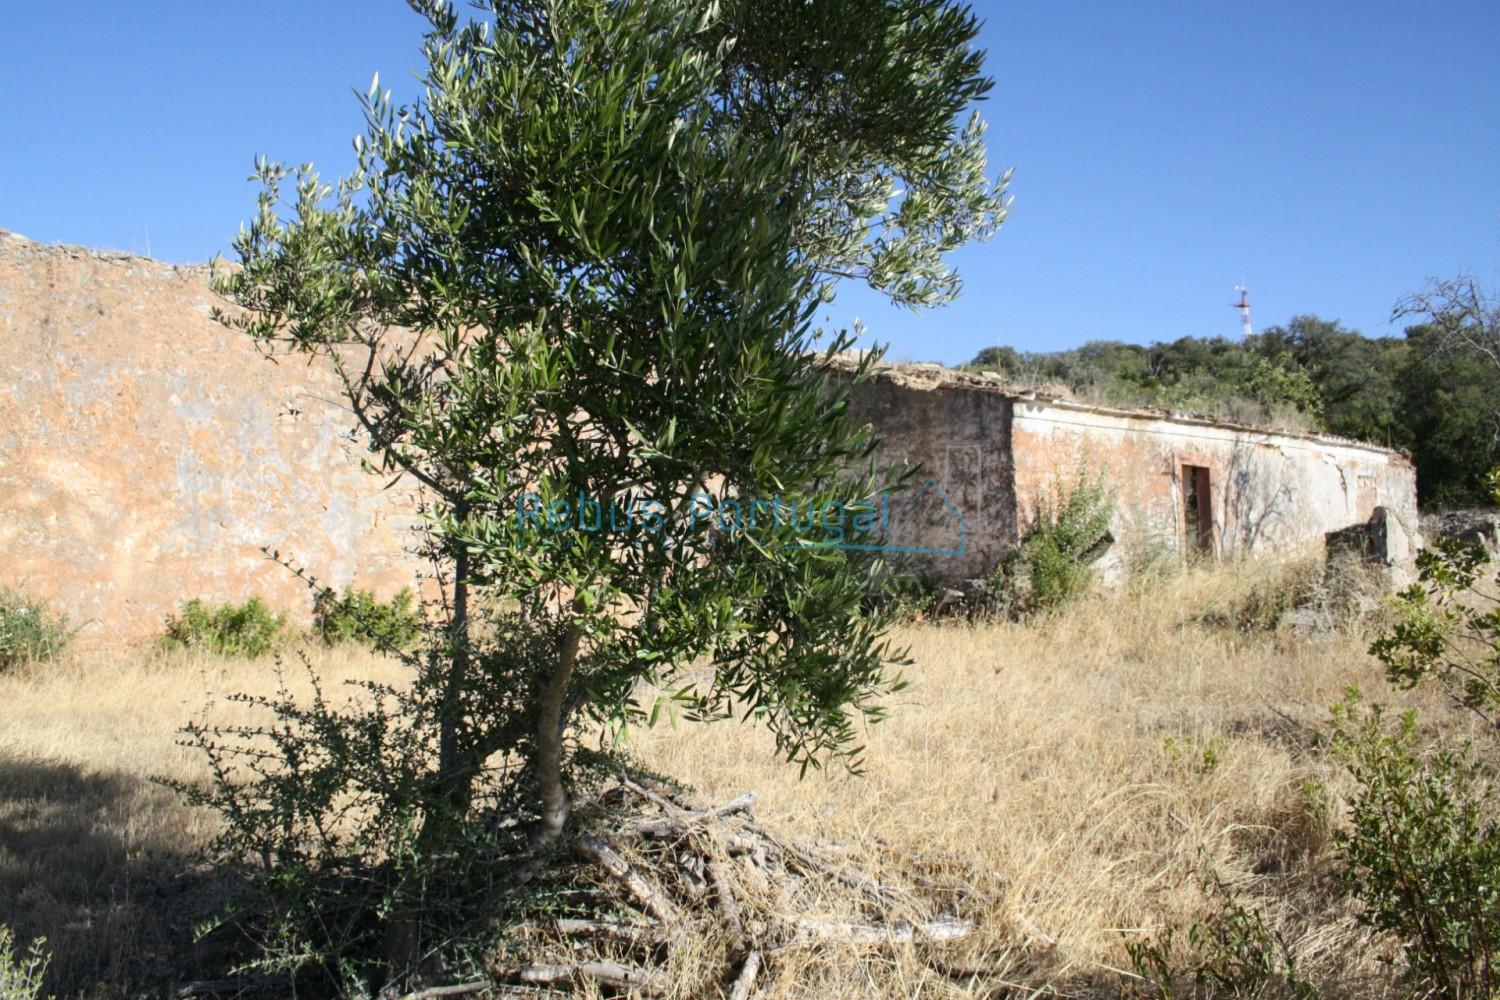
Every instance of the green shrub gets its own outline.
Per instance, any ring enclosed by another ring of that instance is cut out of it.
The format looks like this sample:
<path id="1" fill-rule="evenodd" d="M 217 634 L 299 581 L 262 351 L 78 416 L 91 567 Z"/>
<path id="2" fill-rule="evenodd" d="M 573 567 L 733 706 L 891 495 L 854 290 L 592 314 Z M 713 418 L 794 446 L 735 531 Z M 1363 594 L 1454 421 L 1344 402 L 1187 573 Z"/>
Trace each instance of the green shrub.
<path id="1" fill-rule="evenodd" d="M 1360 786 L 1351 804 L 1350 826 L 1334 837 L 1343 858 L 1342 881 L 1363 904 L 1362 919 L 1369 925 L 1395 934 L 1402 941 L 1411 972 L 1439 995 L 1453 997 L 1490 997 L 1500 985 L 1500 971 L 1492 967 L 1500 952 L 1500 835 L 1493 780 L 1467 743 L 1454 748 L 1423 748 L 1414 712 L 1407 711 L 1391 726 L 1380 706 L 1363 709 L 1352 689 L 1344 703 L 1334 706 L 1334 748 Z"/>
<path id="2" fill-rule="evenodd" d="M 1261 911 L 1243 902 L 1217 875 L 1211 874 L 1204 882 L 1214 907 L 1203 921 L 1193 923 L 1187 934 L 1187 954 L 1179 954 L 1177 931 L 1170 927 L 1148 939 L 1127 942 L 1125 948 L 1137 978 L 1124 992 L 1124 996 L 1169 1000 L 1178 996 L 1256 998 L 1286 998 L 1290 1000 L 1315 1000 L 1320 990 L 1302 976 L 1286 939 L 1269 924 Z"/>
<path id="3" fill-rule="evenodd" d="M 183 741 L 206 755 L 208 777 L 196 782 L 162 779 L 191 803 L 221 816 L 208 856 L 243 882 L 244 893 L 206 926 L 256 927 L 258 955 L 246 968 L 273 974 L 296 973 L 300 984 L 324 989 L 309 995 L 373 995 L 372 983 L 389 974 L 392 927 L 409 927 L 423 948 L 444 949 L 466 966 L 496 948 L 496 932 L 549 903 L 571 876 L 532 840 L 534 812 L 527 810 L 535 778 L 525 767 L 485 767 L 482 785 L 434 821 L 417 806 L 439 777 L 433 761 L 411 750 L 438 744 L 438 722 L 449 696 L 444 674 L 419 668 L 451 643 L 448 623 L 428 620 L 421 625 L 418 647 L 398 655 L 418 671 L 407 685 L 348 680 L 346 698 L 332 698 L 303 658 L 311 696 L 294 693 L 281 673 L 275 695 L 236 695 L 247 721 L 233 730 L 189 723 Z M 543 681 L 553 641 L 527 633 L 520 615 L 482 612 L 486 617 L 469 642 L 470 665 L 479 679 L 472 702 L 465 752 L 504 758 L 516 742 L 529 737 L 527 694 Z M 579 747 L 569 762 L 570 779 L 583 798 L 627 765 L 616 752 Z M 524 821 L 499 824 L 495 818 L 512 816 Z"/>
<path id="4" fill-rule="evenodd" d="M 415 596 L 409 588 L 403 588 L 390 602 L 380 602 L 373 592 L 346 588 L 340 596 L 331 587 L 319 591 L 315 599 L 313 615 L 315 632 L 329 646 L 353 642 L 368 644 L 378 649 L 398 651 L 410 648 L 419 636 L 421 628 L 421 615 L 415 604 Z"/>
<path id="5" fill-rule="evenodd" d="M 227 603 L 215 606 L 196 598 L 184 603 L 178 615 L 168 617 L 162 645 L 167 648 L 204 649 L 217 655 L 252 657 L 260 656 L 281 646 L 286 640 L 286 616 L 274 614 L 259 597 L 252 597 L 239 605 Z"/>
<path id="6" fill-rule="evenodd" d="M 1041 613 L 1064 606 L 1085 593 L 1093 581 L 1092 564 L 1114 540 L 1109 528 L 1116 510 L 1116 499 L 1101 477 L 1092 477 L 1082 469 L 1071 483 L 1058 482 L 1053 496 L 1038 496 L 1030 529 L 1017 547 L 1007 553 L 988 580 L 979 606 L 989 614 L 1018 617 Z"/>
<path id="7" fill-rule="evenodd" d="M 1442 539 L 1418 555 L 1419 582 L 1402 592 L 1395 601 L 1396 621 L 1372 646 L 1370 652 L 1385 665 L 1388 680 L 1407 690 L 1426 680 L 1433 680 L 1457 703 L 1473 711 L 1495 729 L 1500 726 L 1500 575 L 1490 581 L 1487 570 L 1493 559 L 1481 544 Z"/>
<path id="8" fill-rule="evenodd" d="M 0 672 L 26 663 L 50 659 L 60 653 L 72 636 L 62 616 L 53 614 L 44 603 L 27 598 L 20 590 L 0 588 Z"/>
<path id="9" fill-rule="evenodd" d="M 42 996 L 42 983 L 47 968 L 50 963 L 50 957 L 43 949 L 46 939 L 37 939 L 30 944 L 24 955 L 16 955 L 14 933 L 6 926 L 0 923 L 0 1000 L 39 1000 Z"/>
<path id="10" fill-rule="evenodd" d="M 1216 771 L 1224 759 L 1228 745 L 1225 737 L 1214 737 L 1206 740 L 1188 733 L 1180 739 L 1174 736 L 1165 737 L 1163 747 L 1173 764 L 1183 766 L 1197 774 L 1207 776 Z"/>

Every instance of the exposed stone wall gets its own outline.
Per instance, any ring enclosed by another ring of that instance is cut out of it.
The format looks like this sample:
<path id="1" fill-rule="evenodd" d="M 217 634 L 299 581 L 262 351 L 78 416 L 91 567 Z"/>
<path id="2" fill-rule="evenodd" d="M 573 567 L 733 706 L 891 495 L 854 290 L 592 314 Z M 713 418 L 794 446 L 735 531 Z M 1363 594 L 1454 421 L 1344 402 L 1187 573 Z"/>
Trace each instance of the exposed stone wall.
<path id="1" fill-rule="evenodd" d="M 969 387 L 939 378 L 926 380 L 922 369 L 890 370 L 857 387 L 852 401 L 857 414 L 875 426 L 881 439 L 876 461 L 891 473 L 906 466 L 921 466 L 907 493 L 895 496 L 891 544 L 911 552 L 900 552 L 920 574 L 956 581 L 981 576 L 1016 539 L 1016 520 L 1010 447 L 1010 401 L 1001 393 L 972 391 Z M 929 480 L 942 492 L 938 496 L 926 487 Z"/>
<path id="2" fill-rule="evenodd" d="M 235 601 L 255 593 L 304 618 L 311 604 L 305 586 L 260 551 L 279 548 L 333 586 L 353 584 L 387 593 L 413 582 L 417 567 L 409 556 L 411 499 L 359 470 L 362 453 L 331 372 L 297 361 L 268 362 L 245 337 L 213 322 L 206 270 L 69 247 L 43 246 L 0 231 L 0 586 L 22 586 L 66 611 L 87 639 L 140 638 L 159 632 L 162 618 L 192 596 Z M 1113 559 L 1140 547 L 1186 548 L 1183 467 L 1207 468 L 1216 553 L 1262 553 L 1315 545 L 1328 532 L 1365 521 L 1379 505 L 1416 530 L 1415 480 L 1411 463 L 1396 453 L 1330 438 L 1274 433 L 1141 411 L 1117 411 L 1011 390 L 994 376 L 949 371 L 935 365 L 887 368 L 856 390 L 854 405 L 884 439 L 877 457 L 887 466 L 921 465 L 911 493 L 894 501 L 891 541 L 931 577 L 959 583 L 985 574 L 1026 528 L 1038 495 L 1085 467 L 1104 474 L 1120 499 Z"/>
<path id="3" fill-rule="evenodd" d="M 259 355 L 246 337 L 224 329 L 208 317 L 213 297 L 203 267 L 181 268 L 125 255 L 46 246 L 0 232 L 0 585 L 20 585 L 66 611 L 84 638 L 142 637 L 159 631 L 163 617 L 191 596 L 236 601 L 254 593 L 305 617 L 311 603 L 305 586 L 259 551 L 262 545 L 282 550 L 333 586 L 352 582 L 387 593 L 413 581 L 413 566 L 404 555 L 408 505 L 359 468 L 363 450 L 347 436 L 353 420 L 335 404 L 339 394 L 330 372 L 290 360 L 274 364 Z"/>

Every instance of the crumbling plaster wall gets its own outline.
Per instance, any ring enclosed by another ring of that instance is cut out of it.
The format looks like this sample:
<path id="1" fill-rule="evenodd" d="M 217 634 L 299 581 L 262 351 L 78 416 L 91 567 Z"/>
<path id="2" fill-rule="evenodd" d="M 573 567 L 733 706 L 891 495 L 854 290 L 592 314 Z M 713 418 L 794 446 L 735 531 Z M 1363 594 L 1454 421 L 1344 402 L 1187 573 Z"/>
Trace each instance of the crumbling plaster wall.
<path id="1" fill-rule="evenodd" d="M 1414 533 L 1417 525 L 1415 470 L 1405 457 L 1389 450 L 1328 437 L 1271 432 L 1195 419 L 1091 407 L 1063 400 L 1016 399 L 1011 438 L 1019 516 L 1023 532 L 1039 495 L 1055 489 L 1057 479 L 1070 480 L 1080 468 L 1103 474 L 1120 501 L 1114 532 L 1124 554 L 1134 547 L 1164 546 L 1181 553 L 1189 544 L 1185 531 L 1183 466 L 1208 467 L 1212 499 L 1213 546 L 1217 556 L 1307 551 L 1321 544 L 1325 533 L 1368 520 L 1376 506 L 1386 506 Z"/>
<path id="2" fill-rule="evenodd" d="M 191 596 L 237 601 L 255 593 L 305 618 L 311 603 L 305 585 L 260 552 L 262 545 L 281 550 L 330 585 L 356 584 L 387 593 L 413 582 L 415 566 L 406 554 L 409 503 L 360 470 L 361 447 L 347 436 L 353 419 L 337 405 L 338 387 L 330 372 L 292 359 L 275 364 L 258 355 L 251 341 L 208 318 L 214 298 L 203 267 L 180 268 L 136 257 L 39 244 L 0 231 L 0 586 L 21 586 L 67 613 L 84 638 L 144 637 L 160 630 L 162 618 Z"/>
<path id="3" fill-rule="evenodd" d="M 1040 501 L 1084 474 L 1101 477 L 1119 502 L 1112 529 L 1116 542 L 1101 566 L 1107 575 L 1120 573 L 1131 561 L 1180 556 L 1186 549 L 1184 465 L 1209 469 L 1213 554 L 1220 556 L 1275 553 L 1302 554 L 1320 547 L 1325 533 L 1368 521 L 1377 506 L 1385 507 L 1414 535 L 1417 525 L 1415 470 L 1400 453 L 1328 436 L 1277 432 L 1156 411 L 1113 409 L 1011 388 L 995 375 L 948 370 L 936 365 L 889 366 L 851 391 L 854 409 L 873 424 L 882 442 L 876 458 L 886 467 L 920 466 L 913 489 L 931 477 L 962 515 L 964 555 L 920 556 L 912 568 L 938 580 L 958 585 L 990 572 L 1000 554 L 1016 543 L 1032 523 Z M 960 543 L 954 516 L 920 518 L 892 541 L 903 547 L 950 547 Z"/>
<path id="4" fill-rule="evenodd" d="M 292 359 L 272 365 L 246 338 L 213 322 L 206 269 L 168 265 L 132 256 L 37 244 L 0 230 L 0 586 L 21 586 L 66 612 L 85 638 L 139 638 L 158 633 L 162 618 L 191 596 L 236 601 L 254 593 L 305 617 L 310 603 L 305 586 L 260 551 L 277 548 L 333 586 L 352 583 L 386 593 L 413 582 L 418 566 L 409 555 L 411 497 L 360 471 L 361 450 L 331 372 Z M 883 439 L 877 458 L 888 469 L 920 465 L 910 492 L 893 498 L 891 541 L 919 572 L 957 583 L 984 575 L 1024 531 L 1038 495 L 1083 466 L 1104 474 L 1120 498 L 1114 559 L 1135 546 L 1183 547 L 1182 465 L 1210 468 L 1218 553 L 1276 551 L 1316 543 L 1327 532 L 1365 521 L 1379 504 L 1416 530 L 1414 469 L 1397 453 L 1333 439 L 1273 433 L 1137 411 L 1117 411 L 1014 392 L 995 376 L 914 365 L 887 368 L 854 389 L 851 403 Z"/>

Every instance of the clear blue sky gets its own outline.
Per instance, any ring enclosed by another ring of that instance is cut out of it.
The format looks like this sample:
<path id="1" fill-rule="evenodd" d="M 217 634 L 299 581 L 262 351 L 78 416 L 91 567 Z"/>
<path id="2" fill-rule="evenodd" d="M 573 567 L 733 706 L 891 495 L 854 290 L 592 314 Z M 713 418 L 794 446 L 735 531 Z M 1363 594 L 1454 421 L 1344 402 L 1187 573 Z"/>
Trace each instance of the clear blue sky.
<path id="1" fill-rule="evenodd" d="M 836 325 L 860 316 L 897 357 L 960 362 L 988 344 L 1052 350 L 1100 337 L 1139 341 L 1237 332 L 1233 285 L 1250 284 L 1257 328 L 1309 311 L 1374 334 L 1399 332 L 1387 322 L 1392 302 L 1430 277 L 1470 271 L 1491 282 L 1500 279 L 1500 2 L 1168 2 L 979 2 L 995 90 L 985 106 L 993 171 L 1015 166 L 1013 216 L 993 242 L 959 255 L 967 292 L 953 307 L 921 313 L 894 310 L 851 288 L 827 312 Z M 292 162 L 313 160 L 329 175 L 348 171 L 359 118 L 351 88 L 364 89 L 374 71 L 402 97 L 411 95 L 421 21 L 399 0 L 258 0 L 254 3 L 77 0 L 66 4 L 6 3 L 0 17 L 0 226 L 39 239 L 145 252 L 173 262 L 200 261 L 221 250 L 252 208 L 255 187 L 245 182 L 256 152 Z"/>

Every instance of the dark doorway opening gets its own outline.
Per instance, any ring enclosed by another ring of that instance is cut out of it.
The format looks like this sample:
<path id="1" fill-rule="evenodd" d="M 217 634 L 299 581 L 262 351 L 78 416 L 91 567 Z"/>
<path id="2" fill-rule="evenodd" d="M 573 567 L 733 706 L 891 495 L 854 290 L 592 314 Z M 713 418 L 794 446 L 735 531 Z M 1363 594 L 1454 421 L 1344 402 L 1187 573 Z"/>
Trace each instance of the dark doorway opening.
<path id="1" fill-rule="evenodd" d="M 1182 465 L 1182 476 L 1184 491 L 1184 533 L 1188 551 L 1199 556 L 1211 556 L 1213 552 L 1213 511 L 1210 471 L 1206 466 Z"/>

